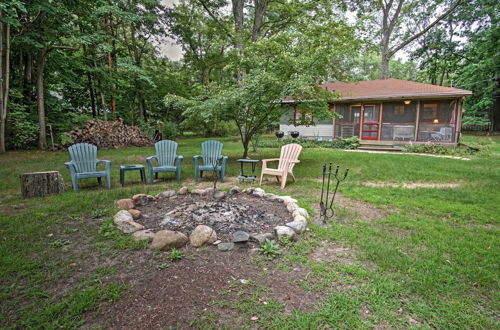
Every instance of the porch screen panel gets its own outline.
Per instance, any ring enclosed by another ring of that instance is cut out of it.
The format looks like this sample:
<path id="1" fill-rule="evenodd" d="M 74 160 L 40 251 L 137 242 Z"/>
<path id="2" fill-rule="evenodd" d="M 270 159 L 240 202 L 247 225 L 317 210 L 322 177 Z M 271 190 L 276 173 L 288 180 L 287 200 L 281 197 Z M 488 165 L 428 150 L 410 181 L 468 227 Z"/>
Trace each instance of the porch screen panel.
<path id="1" fill-rule="evenodd" d="M 381 140 L 390 141 L 415 141 L 415 127 L 417 119 L 416 117 L 417 107 L 417 102 L 413 101 L 407 105 L 402 102 L 391 102 L 383 103 L 382 121 Z"/>
<path id="2" fill-rule="evenodd" d="M 455 113 L 456 101 L 454 100 L 443 100 L 441 101 L 425 101 L 421 103 L 418 136 L 418 141 L 445 142 L 453 142 L 454 140 Z"/>
<path id="3" fill-rule="evenodd" d="M 360 112 L 360 107 L 353 107 L 349 104 L 335 104 L 335 112 L 342 117 L 336 117 L 335 122 L 335 137 L 344 137 L 359 136 Z"/>
<path id="4" fill-rule="evenodd" d="M 294 109 L 291 107 L 287 107 L 286 110 L 283 111 L 281 116 L 280 119 L 280 124 L 283 125 L 293 125 L 294 113 Z"/>

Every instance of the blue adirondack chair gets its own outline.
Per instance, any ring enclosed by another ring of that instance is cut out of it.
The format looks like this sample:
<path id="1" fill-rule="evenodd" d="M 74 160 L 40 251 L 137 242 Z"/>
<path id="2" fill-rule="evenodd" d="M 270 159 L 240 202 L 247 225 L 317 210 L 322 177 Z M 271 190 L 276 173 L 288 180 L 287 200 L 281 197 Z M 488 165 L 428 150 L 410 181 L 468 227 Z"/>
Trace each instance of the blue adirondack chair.
<path id="1" fill-rule="evenodd" d="M 150 183 L 151 185 L 153 182 L 153 174 L 156 174 L 156 178 L 158 178 L 158 172 L 176 172 L 176 181 L 179 183 L 181 179 L 181 167 L 183 156 L 176 154 L 178 144 L 176 142 L 169 140 L 161 140 L 155 144 L 156 154 L 155 156 L 151 156 L 146 158 L 147 163 L 149 171 Z M 153 166 L 153 159 L 157 159 L 158 166 L 156 167 Z"/>
<path id="2" fill-rule="evenodd" d="M 193 156 L 194 163 L 195 167 L 195 182 L 198 183 L 198 178 L 203 176 L 203 171 L 219 171 L 220 182 L 224 182 L 225 169 L 228 158 L 227 156 L 221 156 L 223 145 L 220 141 L 209 140 L 202 143 L 202 155 L 197 155 Z M 199 164 L 200 159 L 202 158 L 203 164 Z"/>
<path id="3" fill-rule="evenodd" d="M 97 160 L 97 147 L 94 145 L 86 143 L 77 143 L 67 148 L 71 158 L 71 162 L 65 162 L 65 165 L 70 172 L 73 189 L 76 193 L 78 190 L 78 179 L 87 178 L 97 178 L 100 185 L 101 183 L 101 178 L 106 177 L 106 185 L 109 190 L 111 188 L 110 169 L 111 165 L 111 161 L 105 160 Z M 97 171 L 97 163 L 104 163 L 105 166 L 104 171 Z"/>

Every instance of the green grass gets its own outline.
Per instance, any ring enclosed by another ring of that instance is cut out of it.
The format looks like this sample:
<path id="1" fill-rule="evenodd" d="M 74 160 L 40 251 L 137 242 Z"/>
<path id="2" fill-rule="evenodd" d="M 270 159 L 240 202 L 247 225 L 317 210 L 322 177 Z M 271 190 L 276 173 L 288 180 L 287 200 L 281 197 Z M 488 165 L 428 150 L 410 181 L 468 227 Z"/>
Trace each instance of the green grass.
<path id="1" fill-rule="evenodd" d="M 325 296 L 315 309 L 308 311 L 295 311 L 286 316 L 280 303 L 274 302 L 267 291 L 255 288 L 242 295 L 235 306 L 248 316 L 259 314 L 259 320 L 249 320 L 245 325 L 266 328 L 368 328 L 379 326 L 402 328 L 417 327 L 446 328 L 499 328 L 499 273 L 500 137 L 465 136 L 463 142 L 480 147 L 486 152 L 475 154 L 470 161 L 412 155 L 355 153 L 332 149 L 305 148 L 294 171 L 298 181 L 288 183 L 284 192 L 280 191 L 274 179 L 262 184 L 266 191 L 292 195 L 311 211 L 310 203 L 318 203 L 322 163 L 331 161 L 351 171 L 339 190 L 344 196 L 392 210 L 391 214 L 382 219 L 367 221 L 358 215 L 351 215 L 349 221 L 326 228 L 311 224 L 307 238 L 298 243 L 284 247 L 284 254 L 275 261 L 276 267 L 290 271 L 296 265 L 308 268 L 311 275 L 297 284 L 309 290 L 325 292 Z M 116 231 L 111 220 L 114 200 L 145 192 L 153 194 L 171 188 L 179 188 L 173 177 L 148 186 L 140 185 L 138 173 L 127 173 L 127 185 L 122 188 L 118 182 L 118 165 L 144 163 L 145 157 L 154 154 L 153 147 L 99 150 L 99 158 L 112 160 L 113 189 L 109 191 L 97 185 L 96 180 L 82 181 L 79 193 L 67 192 L 46 198 L 24 199 L 20 197 L 19 174 L 26 172 L 56 170 L 62 173 L 66 182 L 71 182 L 63 164 L 69 158 L 65 152 L 14 151 L 0 156 L 0 327 L 72 328 L 84 323 L 83 313 L 98 307 L 100 302 L 117 300 L 125 288 L 106 280 L 102 270 L 82 278 L 72 287 L 56 296 L 51 288 L 57 283 L 72 276 L 75 271 L 65 257 L 77 244 L 90 244 L 101 253 L 126 253 L 122 249 L 141 249 L 145 245 L 132 242 L 129 237 Z M 351 265 L 340 262 L 319 263 L 308 260 L 308 254 L 324 241 L 328 244 L 341 244 L 355 251 L 355 262 Z M 201 138 L 180 139 L 179 153 L 184 155 L 182 178 L 193 178 L 192 156 L 200 152 Z M 396 183 L 461 183 L 459 188 L 375 188 L 364 185 L 366 181 Z M 224 138 L 224 153 L 230 157 L 227 176 L 238 176 L 239 168 L 235 160 L 242 156 L 241 145 L 236 138 Z M 249 154 L 256 159 L 278 157 L 279 149 L 263 148 Z M 105 219 L 100 226 L 83 225 L 95 217 Z M 193 328 L 215 322 L 212 314 L 208 320 L 193 322 Z M 255 305 L 261 295 L 270 299 L 268 306 Z M 167 260 L 159 260 L 157 271 L 168 267 Z M 348 284 L 350 289 L 346 292 L 337 289 Z M 75 241 L 75 236 L 85 237 L 85 241 Z M 363 315 L 362 309 L 370 311 Z"/>

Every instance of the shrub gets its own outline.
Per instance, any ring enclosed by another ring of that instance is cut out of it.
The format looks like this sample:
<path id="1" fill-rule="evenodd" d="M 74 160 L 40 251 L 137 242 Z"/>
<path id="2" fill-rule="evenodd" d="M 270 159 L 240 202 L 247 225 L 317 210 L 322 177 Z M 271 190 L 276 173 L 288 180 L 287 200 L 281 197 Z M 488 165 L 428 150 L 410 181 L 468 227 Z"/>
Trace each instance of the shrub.
<path id="1" fill-rule="evenodd" d="M 467 156 L 472 154 L 475 152 L 473 149 L 461 147 L 449 147 L 438 144 L 428 143 L 423 144 L 410 144 L 406 145 L 402 148 L 404 152 L 419 153 L 425 153 L 446 155 Z"/>
<path id="2" fill-rule="evenodd" d="M 166 120 L 168 121 L 163 121 L 160 125 L 160 130 L 162 134 L 162 138 L 165 139 L 175 140 L 179 135 L 180 133 L 178 128 L 176 124 L 173 122 Z"/>
<path id="3" fill-rule="evenodd" d="M 26 149 L 35 146 L 38 138 L 38 125 L 36 119 L 28 113 L 22 110 L 19 111 L 11 112 L 8 117 L 8 134 L 9 132 L 8 141 L 8 147 L 11 148 L 22 149 Z"/>
<path id="4" fill-rule="evenodd" d="M 301 138 L 295 139 L 284 139 L 280 140 L 274 139 L 263 139 L 259 140 L 258 145 L 259 147 L 278 148 L 286 144 L 291 143 L 296 143 L 300 144 L 303 148 L 315 148 L 320 147 L 324 148 L 347 149 L 357 149 L 359 145 L 359 137 L 350 137 L 348 138 L 337 138 L 331 141 L 319 141 L 312 139 L 305 139 Z"/>

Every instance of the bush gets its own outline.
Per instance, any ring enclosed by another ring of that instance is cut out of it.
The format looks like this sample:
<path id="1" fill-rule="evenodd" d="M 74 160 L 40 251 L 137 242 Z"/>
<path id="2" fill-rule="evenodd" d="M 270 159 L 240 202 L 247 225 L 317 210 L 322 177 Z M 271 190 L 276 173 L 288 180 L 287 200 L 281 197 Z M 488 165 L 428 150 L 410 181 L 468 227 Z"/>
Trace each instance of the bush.
<path id="1" fill-rule="evenodd" d="M 295 139 L 285 139 L 279 140 L 270 138 L 264 139 L 259 140 L 258 147 L 279 148 L 286 144 L 292 143 L 296 143 L 300 144 L 303 148 L 318 148 L 316 147 L 324 148 L 347 149 L 357 149 L 359 145 L 359 138 L 354 136 L 349 138 L 337 138 L 331 141 L 321 141 L 310 139 L 305 139 L 301 138 Z"/>
<path id="2" fill-rule="evenodd" d="M 410 144 L 406 145 L 402 148 L 404 152 L 419 153 L 425 153 L 445 155 L 467 156 L 472 154 L 475 152 L 473 149 L 465 147 L 449 147 L 437 144 L 429 143 L 423 144 Z"/>
<path id="3" fill-rule="evenodd" d="M 25 149 L 36 146 L 38 138 L 38 126 L 37 119 L 32 116 L 28 113 L 22 110 L 19 111 L 11 112 L 8 117 L 8 135 L 7 142 L 8 148 Z"/>
<path id="4" fill-rule="evenodd" d="M 174 140 L 178 137 L 180 133 L 178 128 L 176 124 L 174 122 L 168 121 L 163 121 L 160 125 L 160 130 L 162 134 L 162 139 L 167 139 Z"/>

